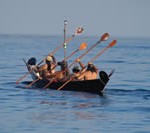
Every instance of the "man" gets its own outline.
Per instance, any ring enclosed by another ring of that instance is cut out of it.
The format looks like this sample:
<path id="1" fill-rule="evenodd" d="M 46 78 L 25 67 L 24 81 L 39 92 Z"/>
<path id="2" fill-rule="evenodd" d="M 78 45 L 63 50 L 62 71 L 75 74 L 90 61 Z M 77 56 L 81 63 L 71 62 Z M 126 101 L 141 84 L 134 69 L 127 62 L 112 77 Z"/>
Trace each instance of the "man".
<path id="1" fill-rule="evenodd" d="M 56 64 L 56 60 L 54 56 L 50 55 L 48 57 L 47 55 L 45 62 L 46 60 L 46 64 L 45 64 L 38 68 L 38 72 L 39 72 L 41 77 L 44 78 L 50 78 L 53 73 L 55 73 L 55 71 L 54 67 Z"/>
<path id="2" fill-rule="evenodd" d="M 78 61 L 82 69 L 79 73 L 76 73 L 78 74 L 74 76 L 79 80 L 92 80 L 97 78 L 98 74 L 98 69 L 91 63 L 93 62 L 89 62 L 86 71 L 84 65 L 85 64 L 81 63 L 80 59 L 77 59 L 77 63 Z"/>
<path id="3" fill-rule="evenodd" d="M 74 78 L 74 80 L 84 80 L 84 76 L 83 78 L 82 74 L 85 70 L 84 64 L 81 62 L 79 58 L 75 60 L 77 61 L 75 62 L 78 62 L 81 68 L 80 70 L 79 66 L 74 66 L 72 70 Z"/>
<path id="4" fill-rule="evenodd" d="M 64 61 L 56 63 L 59 65 L 61 69 L 60 70 L 55 72 L 53 76 L 56 80 L 61 81 L 65 79 L 66 79 L 66 78 L 69 74 L 70 73 L 68 67 L 67 61 Z"/>
<path id="5" fill-rule="evenodd" d="M 86 70 L 84 74 L 84 80 L 93 80 L 97 78 L 98 74 L 98 69 L 91 63 L 93 62 L 89 62 Z"/>

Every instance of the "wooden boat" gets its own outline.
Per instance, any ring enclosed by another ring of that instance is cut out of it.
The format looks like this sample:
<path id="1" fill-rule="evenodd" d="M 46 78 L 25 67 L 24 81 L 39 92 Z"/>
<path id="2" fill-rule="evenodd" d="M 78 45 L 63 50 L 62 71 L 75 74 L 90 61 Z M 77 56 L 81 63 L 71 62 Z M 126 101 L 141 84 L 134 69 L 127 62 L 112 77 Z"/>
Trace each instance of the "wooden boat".
<path id="1" fill-rule="evenodd" d="M 104 89 L 109 80 L 111 75 L 112 75 L 114 71 L 112 71 L 109 75 L 104 71 L 100 71 L 99 74 L 99 78 L 94 80 L 75 81 L 72 81 L 70 82 L 61 89 L 62 90 L 72 91 L 87 92 L 96 94 L 103 95 Z M 38 88 L 39 88 L 43 89 L 42 88 L 49 83 L 49 80 L 45 79 L 40 79 L 42 80 L 38 80 L 35 84 L 32 85 L 34 86 Z M 64 84 L 66 82 L 54 82 L 50 84 L 47 88 L 53 89 L 56 90 Z M 38 76 L 36 76 L 34 71 L 33 71 L 30 73 L 34 81 L 37 77 Z M 31 84 L 32 81 L 25 81 L 27 82 L 23 82 L 23 83 L 28 85 Z M 29 71 L 29 68 L 28 63 L 32 64 L 32 65 L 36 63 L 30 63 L 30 62 L 29 60 L 27 64 L 26 62 L 26 64 Z"/>

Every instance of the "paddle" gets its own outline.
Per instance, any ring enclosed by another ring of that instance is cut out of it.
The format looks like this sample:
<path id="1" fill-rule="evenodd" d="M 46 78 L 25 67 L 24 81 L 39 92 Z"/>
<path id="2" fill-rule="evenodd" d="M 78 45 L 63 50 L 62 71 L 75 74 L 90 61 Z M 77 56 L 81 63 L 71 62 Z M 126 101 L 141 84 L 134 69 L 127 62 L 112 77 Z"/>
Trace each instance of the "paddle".
<path id="1" fill-rule="evenodd" d="M 109 48 L 114 46 L 117 42 L 118 41 L 114 40 L 112 42 L 99 53 L 92 59 L 89 61 L 92 62 L 95 60 Z M 57 90 L 60 90 L 71 81 L 75 78 L 74 74 L 70 79 L 66 81 L 63 85 L 58 88 Z M 79 73 L 79 76 L 83 75 L 85 72 L 82 73 L 82 69 Z M 110 73 L 110 77 L 112 75 L 114 71 L 113 71 Z M 83 67 L 85 68 L 89 65 L 87 64 L 87 65 Z"/>
<path id="2" fill-rule="evenodd" d="M 66 44 L 70 42 L 75 36 L 81 34 L 82 33 L 84 29 L 82 27 L 78 27 L 80 28 L 76 29 L 75 33 L 70 37 L 65 41 L 67 42 L 65 42 L 57 47 L 56 46 L 55 50 L 52 50 L 54 51 L 49 54 L 50 55 L 52 55 L 57 51 L 64 46 L 64 43 Z M 39 63 L 37 64 L 40 65 L 45 59 L 45 58 Z"/>
<path id="3" fill-rule="evenodd" d="M 81 43 L 80 47 L 73 52 L 68 56 L 64 59 L 66 60 L 72 56 L 79 51 L 82 50 L 86 49 L 87 45 L 88 44 L 84 42 L 82 43 Z M 38 78 L 34 80 L 27 86 L 25 87 L 28 88 L 40 79 L 41 78 Z M 48 86 L 50 82 L 45 86 L 44 87 L 43 89 L 47 88 L 47 86 Z M 52 70 L 56 67 L 58 66 L 56 64 L 52 69 Z"/>
<path id="4" fill-rule="evenodd" d="M 104 33 L 101 37 L 99 41 L 90 47 L 86 52 L 82 54 L 79 58 L 80 59 L 84 56 L 91 50 L 99 44 L 100 42 L 105 41 L 109 38 L 109 34 L 108 33 Z M 76 59 L 73 63 L 68 66 L 68 69 L 76 63 Z M 53 83 L 54 80 L 53 79 L 50 81 L 51 82 L 47 84 L 51 85 L 49 84 Z M 66 70 L 62 71 L 63 73 L 67 71 L 67 69 L 64 69 Z M 57 75 L 61 74 L 61 73 L 60 71 Z M 46 86 L 47 86 L 47 85 L 46 84 Z"/>
<path id="5" fill-rule="evenodd" d="M 83 50 L 87 48 L 87 44 L 88 43 L 84 42 L 80 44 L 80 47 L 73 52 L 67 57 L 64 59 L 66 60 L 76 53 L 77 52 L 81 50 Z"/>
<path id="6" fill-rule="evenodd" d="M 31 73 L 32 69 L 30 71 L 27 63 L 25 60 L 26 59 L 23 59 L 24 63 L 25 63 L 28 70 L 28 72 L 23 76 L 16 81 L 16 85 L 17 84 L 24 78 L 29 74 Z"/>
<path id="7" fill-rule="evenodd" d="M 65 42 L 54 49 L 53 52 L 52 52 L 48 55 L 52 55 L 57 51 L 64 46 L 64 43 L 66 43 L 66 44 L 70 42 L 75 36 L 81 34 L 83 31 L 84 30 L 83 27 L 78 27 L 80 28 L 76 29 L 75 33 L 69 38 L 65 41 L 67 42 Z M 24 75 L 16 81 L 16 85 L 17 84 L 24 78 L 33 71 L 32 69 L 29 71 Z M 45 59 L 45 58 L 40 62 L 35 66 L 39 66 Z"/>

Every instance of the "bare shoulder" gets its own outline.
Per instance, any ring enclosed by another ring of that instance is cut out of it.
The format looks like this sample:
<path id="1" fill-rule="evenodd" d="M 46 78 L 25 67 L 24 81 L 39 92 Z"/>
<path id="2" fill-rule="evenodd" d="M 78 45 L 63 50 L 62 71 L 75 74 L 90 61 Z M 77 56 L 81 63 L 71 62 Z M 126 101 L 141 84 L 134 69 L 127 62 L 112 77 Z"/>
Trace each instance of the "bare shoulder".
<path id="1" fill-rule="evenodd" d="M 40 65 L 39 71 L 43 71 L 43 70 L 47 69 L 47 65 L 45 64 L 41 66 Z"/>

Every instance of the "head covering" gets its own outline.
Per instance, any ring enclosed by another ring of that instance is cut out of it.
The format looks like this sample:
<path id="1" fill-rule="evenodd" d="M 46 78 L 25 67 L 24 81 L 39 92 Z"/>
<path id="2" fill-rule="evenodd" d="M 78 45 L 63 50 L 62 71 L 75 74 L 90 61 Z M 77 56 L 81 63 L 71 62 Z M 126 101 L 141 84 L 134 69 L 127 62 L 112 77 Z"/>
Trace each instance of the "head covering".
<path id="1" fill-rule="evenodd" d="M 72 70 L 74 74 L 74 72 L 79 72 L 80 71 L 79 66 L 74 66 Z"/>
<path id="2" fill-rule="evenodd" d="M 88 62 L 88 67 L 90 67 L 90 68 L 94 67 L 93 63 L 92 62 Z"/>
<path id="3" fill-rule="evenodd" d="M 36 65 L 36 58 L 32 57 L 28 60 L 27 64 L 30 65 Z"/>
<path id="4" fill-rule="evenodd" d="M 88 63 L 87 70 L 87 71 L 96 72 L 97 70 L 95 66 L 91 63 Z"/>
<path id="5" fill-rule="evenodd" d="M 81 70 L 79 68 L 79 66 L 74 66 L 73 69 L 77 70 Z"/>
<path id="6" fill-rule="evenodd" d="M 46 62 L 47 61 L 51 62 L 52 61 L 52 57 L 51 56 L 47 56 L 46 58 Z"/>

